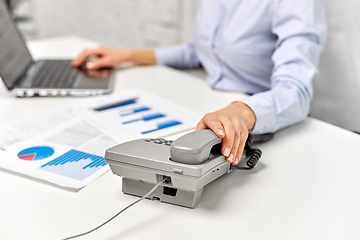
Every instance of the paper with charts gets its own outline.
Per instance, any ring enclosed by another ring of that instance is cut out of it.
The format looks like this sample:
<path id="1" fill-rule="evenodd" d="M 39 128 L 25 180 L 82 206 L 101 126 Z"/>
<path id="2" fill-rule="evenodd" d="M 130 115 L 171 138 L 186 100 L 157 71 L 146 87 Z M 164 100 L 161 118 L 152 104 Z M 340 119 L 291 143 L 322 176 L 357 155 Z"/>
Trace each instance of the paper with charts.
<path id="1" fill-rule="evenodd" d="M 202 119 L 200 115 L 173 103 L 141 89 L 135 89 L 122 92 L 116 95 L 99 97 L 71 106 L 71 111 L 79 117 L 89 122 L 118 142 L 125 142 L 133 139 L 146 138 L 154 138 L 161 137 L 196 127 L 196 124 Z"/>
<path id="2" fill-rule="evenodd" d="M 80 189 L 88 184 L 110 169 L 105 162 L 103 157 L 106 149 L 120 143 L 140 138 L 157 138 L 195 127 L 201 116 L 197 114 L 142 90 L 120 92 L 119 94 L 77 101 L 72 104 L 47 112 L 35 115 L 0 126 L 0 167 L 46 181 L 70 189 Z"/>

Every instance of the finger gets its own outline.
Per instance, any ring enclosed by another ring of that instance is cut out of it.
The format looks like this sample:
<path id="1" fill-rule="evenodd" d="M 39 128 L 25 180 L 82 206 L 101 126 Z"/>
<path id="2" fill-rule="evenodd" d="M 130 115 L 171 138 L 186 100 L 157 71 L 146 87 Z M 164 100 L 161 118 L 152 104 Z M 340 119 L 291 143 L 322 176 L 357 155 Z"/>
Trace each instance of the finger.
<path id="1" fill-rule="evenodd" d="M 241 159 L 241 157 L 243 153 L 244 149 L 248 136 L 248 129 L 245 127 L 244 127 L 241 132 L 240 135 L 240 140 L 241 138 L 240 142 L 236 155 L 234 163 L 235 165 L 239 163 Z"/>
<path id="2" fill-rule="evenodd" d="M 103 78 L 104 76 L 104 74 L 100 71 L 93 70 L 95 71 L 90 70 L 86 72 L 87 76 L 95 78 Z"/>
<path id="3" fill-rule="evenodd" d="M 101 48 L 96 48 L 94 49 L 88 49 L 82 52 L 77 58 L 72 61 L 72 65 L 75 67 L 78 67 L 85 62 L 85 60 L 91 56 L 95 55 L 100 56 L 102 56 L 104 52 L 105 51 Z"/>
<path id="4" fill-rule="evenodd" d="M 241 142 L 241 133 L 240 135 L 241 128 L 241 124 L 238 122 L 234 122 L 234 125 L 235 129 L 233 142 L 231 152 L 229 157 L 229 161 L 233 162 L 234 163 L 238 160 L 237 157 L 238 149 Z"/>
<path id="5" fill-rule="evenodd" d="M 200 130 L 207 129 L 207 127 L 203 121 L 203 119 L 201 119 L 197 125 L 195 131 Z"/>
<path id="6" fill-rule="evenodd" d="M 114 64 L 110 59 L 111 58 L 102 57 L 104 58 L 99 58 L 93 61 L 91 61 L 86 64 L 86 68 L 92 70 L 98 70 L 104 68 L 112 68 Z"/>
<path id="7" fill-rule="evenodd" d="M 225 136 L 223 139 L 222 148 L 222 152 L 225 157 L 227 157 L 227 159 L 225 159 L 229 162 L 232 162 L 234 155 L 230 158 L 231 150 L 233 145 L 235 134 L 235 128 L 232 122 L 229 118 L 223 118 L 222 117 L 221 122 L 225 130 Z"/>
<path id="8" fill-rule="evenodd" d="M 214 113 L 208 113 L 210 114 L 206 114 L 203 118 L 198 124 L 196 130 L 207 129 L 211 129 L 218 137 L 222 138 L 225 136 L 225 132 L 223 127 L 220 121 Z"/>

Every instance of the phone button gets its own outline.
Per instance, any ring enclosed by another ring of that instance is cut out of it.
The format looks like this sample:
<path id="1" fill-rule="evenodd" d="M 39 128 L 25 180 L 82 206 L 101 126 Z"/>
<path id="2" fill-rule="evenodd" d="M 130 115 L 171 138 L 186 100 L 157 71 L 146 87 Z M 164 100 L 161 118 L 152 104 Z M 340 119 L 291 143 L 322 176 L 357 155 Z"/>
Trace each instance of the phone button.
<path id="1" fill-rule="evenodd" d="M 173 171 L 174 173 L 179 174 L 183 174 L 183 170 L 174 168 Z"/>

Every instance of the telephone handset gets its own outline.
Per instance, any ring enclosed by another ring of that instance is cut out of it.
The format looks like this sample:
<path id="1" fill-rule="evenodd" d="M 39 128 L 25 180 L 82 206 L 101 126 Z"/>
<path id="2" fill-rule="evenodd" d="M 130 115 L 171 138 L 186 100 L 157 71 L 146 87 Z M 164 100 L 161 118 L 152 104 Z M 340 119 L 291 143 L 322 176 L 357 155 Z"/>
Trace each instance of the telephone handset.
<path id="1" fill-rule="evenodd" d="M 212 148 L 216 145 L 222 143 L 222 139 L 217 136 L 212 130 L 206 129 L 207 130 L 202 130 L 189 133 L 183 136 L 172 142 L 170 149 L 170 156 L 171 154 L 170 160 L 177 162 L 189 164 L 200 164 L 208 159 Z"/>
<path id="2" fill-rule="evenodd" d="M 109 165 L 113 173 L 122 177 L 122 190 L 124 193 L 141 197 L 145 195 L 150 199 L 156 199 L 160 201 L 187 207 L 193 208 L 200 200 L 204 186 L 225 174 L 229 173 L 234 169 L 241 169 L 246 170 L 251 169 L 256 165 L 262 153 L 259 149 L 251 147 L 252 143 L 266 141 L 272 138 L 273 134 L 259 135 L 249 135 L 245 146 L 244 153 L 247 157 L 247 167 L 229 164 L 221 153 L 221 149 L 222 139 L 216 136 L 210 129 L 188 133 L 174 141 L 170 141 L 163 139 L 140 139 L 127 142 L 120 144 L 106 150 L 105 156 L 105 160 Z M 146 195 L 149 190 L 161 182 L 160 187 L 155 190 L 150 195 Z"/>
<path id="3" fill-rule="evenodd" d="M 200 164 L 208 160 L 211 152 L 221 154 L 221 149 L 222 139 L 217 136 L 211 129 L 207 129 L 189 133 L 179 138 L 173 142 L 170 147 L 170 152 L 171 156 L 170 160 L 177 162 L 189 164 Z M 247 167 L 233 166 L 233 167 L 238 169 L 249 170 L 253 168 L 257 163 L 260 158 L 262 153 L 260 149 L 251 147 L 253 143 L 260 142 L 264 142 L 270 140 L 274 134 L 270 134 L 256 135 L 249 135 L 245 145 L 244 151 L 245 155 L 249 158 L 247 161 Z"/>

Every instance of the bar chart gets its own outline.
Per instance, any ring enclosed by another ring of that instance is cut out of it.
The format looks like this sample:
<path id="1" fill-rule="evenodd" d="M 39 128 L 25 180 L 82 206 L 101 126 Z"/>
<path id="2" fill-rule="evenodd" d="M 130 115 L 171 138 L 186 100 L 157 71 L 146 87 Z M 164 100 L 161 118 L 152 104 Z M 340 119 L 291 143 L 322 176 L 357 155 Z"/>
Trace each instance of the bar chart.
<path id="1" fill-rule="evenodd" d="M 81 181 L 83 180 L 106 165 L 103 157 L 98 156 L 73 149 L 45 164 L 40 167 L 40 169 L 53 173 Z"/>
<path id="2" fill-rule="evenodd" d="M 122 116 L 122 117 L 138 113 L 147 111 L 151 110 L 151 108 L 144 106 L 140 106 L 142 107 L 136 107 L 138 108 L 131 109 L 120 111 L 120 116 Z"/>
<path id="3" fill-rule="evenodd" d="M 76 111 L 81 117 L 94 124 L 99 128 L 120 142 L 127 141 L 143 137 L 159 137 L 171 134 L 180 131 L 194 127 L 200 118 L 197 114 L 149 93 L 140 90 L 125 92 L 120 96 L 116 96 L 99 98 L 91 107 L 87 107 L 87 111 Z"/>

